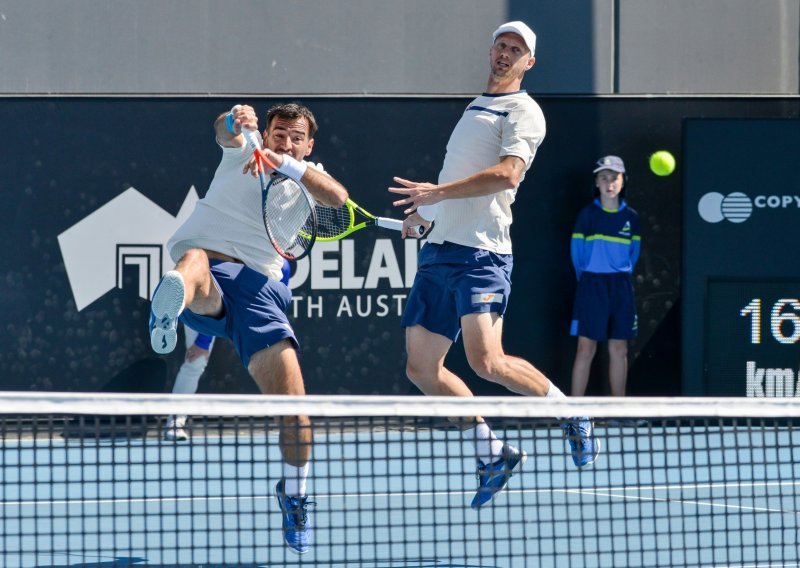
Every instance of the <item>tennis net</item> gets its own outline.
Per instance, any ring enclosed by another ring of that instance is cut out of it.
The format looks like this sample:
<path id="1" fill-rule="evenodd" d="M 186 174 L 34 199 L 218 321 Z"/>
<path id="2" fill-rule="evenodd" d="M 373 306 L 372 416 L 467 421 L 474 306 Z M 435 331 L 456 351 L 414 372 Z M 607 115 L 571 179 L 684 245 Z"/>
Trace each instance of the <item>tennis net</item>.
<path id="1" fill-rule="evenodd" d="M 591 398 L 554 401 L 515 397 L 461 399 L 425 397 L 294 397 L 112 394 L 0 393 L 0 566 L 272 566 L 445 567 L 800 566 L 800 437 L 798 404 L 791 399 L 627 399 Z M 313 530 L 309 552 L 299 557 L 285 545 L 275 487 L 283 474 L 277 416 L 311 415 L 314 444 L 308 481 L 308 517 Z M 528 459 L 492 503 L 477 510 L 470 506 L 477 489 L 475 442 L 467 434 L 471 416 L 483 416 L 500 438 L 527 453 Z M 602 450 L 592 469 L 575 469 L 563 426 L 567 417 L 592 415 Z M 188 414 L 187 441 L 164 440 L 165 416 Z"/>

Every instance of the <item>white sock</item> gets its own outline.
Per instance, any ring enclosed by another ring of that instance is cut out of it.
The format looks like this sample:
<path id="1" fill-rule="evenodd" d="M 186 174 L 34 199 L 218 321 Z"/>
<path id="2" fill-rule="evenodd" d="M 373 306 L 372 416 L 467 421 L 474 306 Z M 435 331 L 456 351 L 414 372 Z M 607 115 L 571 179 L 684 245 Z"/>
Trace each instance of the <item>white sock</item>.
<path id="1" fill-rule="evenodd" d="M 545 397 L 548 398 L 566 399 L 568 397 L 561 391 L 551 381 L 549 389 Z M 562 423 L 560 427 L 564 428 L 566 427 L 566 423 Z"/>
<path id="2" fill-rule="evenodd" d="M 192 361 L 188 361 L 184 360 L 176 376 L 172 392 L 178 394 L 194 394 L 197 390 L 200 379 L 208 363 L 209 359 L 205 356 L 201 356 Z"/>
<path id="3" fill-rule="evenodd" d="M 176 376 L 172 392 L 178 394 L 192 394 L 196 392 L 201 377 L 208 363 L 208 357 L 202 356 L 192 361 L 184 360 Z M 174 421 L 174 428 L 184 428 L 187 419 L 187 415 L 170 416 Z"/>
<path id="4" fill-rule="evenodd" d="M 167 428 L 184 428 L 188 417 L 185 415 L 173 415 L 168 417 Z"/>
<path id="5" fill-rule="evenodd" d="M 473 428 L 466 432 L 474 432 L 474 437 L 476 450 L 476 454 L 479 460 L 486 465 L 490 464 L 497 460 L 502 454 L 503 442 L 497 438 L 495 434 L 485 422 L 480 422 Z M 472 435 L 467 434 L 467 439 L 472 439 Z"/>
<path id="6" fill-rule="evenodd" d="M 308 463 L 301 467 L 293 466 L 284 462 L 283 466 L 284 488 L 285 494 L 291 497 L 302 497 L 307 495 L 306 483 L 309 467 Z"/>
<path id="7" fill-rule="evenodd" d="M 545 396 L 547 398 L 566 398 L 566 395 L 551 382 L 549 389 Z"/>

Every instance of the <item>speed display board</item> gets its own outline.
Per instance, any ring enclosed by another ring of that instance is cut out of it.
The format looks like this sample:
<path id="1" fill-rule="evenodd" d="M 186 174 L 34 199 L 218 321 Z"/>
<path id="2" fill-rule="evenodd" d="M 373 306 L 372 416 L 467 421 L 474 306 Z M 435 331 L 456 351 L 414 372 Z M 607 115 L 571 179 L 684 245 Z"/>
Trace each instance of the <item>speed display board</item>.
<path id="1" fill-rule="evenodd" d="M 707 387 L 714 395 L 723 395 L 756 397 L 799 396 L 798 371 L 798 342 L 800 338 L 800 280 L 712 280 L 708 282 L 706 314 L 707 344 L 706 367 Z M 740 379 L 744 373 L 744 386 Z"/>
<path id="2" fill-rule="evenodd" d="M 686 395 L 771 397 L 800 396 L 800 200 L 800 119 L 750 120 L 692 119 L 684 122 L 684 207 L 682 305 L 683 391 Z"/>

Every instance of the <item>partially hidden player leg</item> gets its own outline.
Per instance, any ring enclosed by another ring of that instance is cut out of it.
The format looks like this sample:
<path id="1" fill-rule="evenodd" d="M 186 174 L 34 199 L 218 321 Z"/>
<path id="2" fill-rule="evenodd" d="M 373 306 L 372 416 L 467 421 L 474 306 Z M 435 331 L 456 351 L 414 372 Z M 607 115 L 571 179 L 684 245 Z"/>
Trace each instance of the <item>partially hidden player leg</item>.
<path id="1" fill-rule="evenodd" d="M 527 456 L 524 452 L 500 441 L 482 417 L 476 417 L 472 420 L 465 420 L 457 425 L 462 428 L 462 439 L 474 441 L 478 463 L 477 470 L 479 486 L 470 506 L 476 509 L 492 502 L 495 497 L 507 484 L 512 475 L 520 469 Z M 408 359 L 406 372 L 410 380 L 427 395 L 472 397 L 473 394 L 463 380 L 444 367 L 444 359 L 452 344 L 449 338 L 429 331 L 420 325 L 406 328 Z"/>
<path id="2" fill-rule="evenodd" d="M 306 416 L 289 416 L 280 418 L 280 430 L 279 441 L 284 462 L 283 477 L 274 489 L 282 512 L 283 532 L 286 544 L 292 551 L 301 554 L 309 551 L 312 533 L 307 507 L 313 503 L 308 500 L 306 482 L 311 451 L 312 436 L 310 419 Z M 305 395 L 305 391 L 301 372 L 294 345 L 288 340 L 284 340 L 258 352 L 251 357 L 248 369 L 262 392 L 268 394 Z"/>
<path id="3" fill-rule="evenodd" d="M 216 317 L 222 313 L 222 302 L 220 294 L 213 282 L 209 268 L 207 254 L 201 249 L 190 249 L 177 263 L 175 269 L 167 272 L 162 278 L 155 290 L 152 298 L 149 327 L 152 347 L 155 352 L 165 354 L 173 351 L 177 342 L 177 319 L 187 306 L 196 314 Z"/>
<path id="4" fill-rule="evenodd" d="M 589 380 L 592 362 L 596 352 L 597 342 L 584 336 L 579 336 L 578 339 L 575 359 L 573 364 L 571 382 L 572 382 L 571 393 L 572 396 L 584 396 Z"/>
<path id="5" fill-rule="evenodd" d="M 199 333 L 188 326 L 184 326 L 186 349 L 184 360 L 176 376 L 172 390 L 172 394 L 194 394 L 197 390 L 199 381 L 208 364 L 213 343 L 212 339 L 207 349 L 199 348 L 195 343 Z M 189 439 L 189 431 L 186 426 L 188 417 L 184 415 L 170 415 L 166 420 L 163 437 L 166 441 L 185 441 Z"/>

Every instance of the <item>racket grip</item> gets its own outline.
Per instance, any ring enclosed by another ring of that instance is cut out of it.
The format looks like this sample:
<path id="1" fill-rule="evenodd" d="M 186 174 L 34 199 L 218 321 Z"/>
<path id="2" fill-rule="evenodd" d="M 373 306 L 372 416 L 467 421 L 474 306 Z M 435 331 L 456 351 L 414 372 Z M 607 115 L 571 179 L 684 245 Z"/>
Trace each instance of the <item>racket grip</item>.
<path id="1" fill-rule="evenodd" d="M 376 225 L 383 228 L 399 231 L 402 231 L 403 222 L 399 220 L 379 217 L 375 221 Z M 418 225 L 411 228 L 412 232 L 416 232 L 420 236 L 424 235 L 425 229 L 422 225 Z"/>
<path id="2" fill-rule="evenodd" d="M 251 151 L 257 150 L 261 148 L 261 142 L 257 131 L 250 129 L 246 128 L 242 128 L 242 133 L 248 146 Z"/>
<path id="3" fill-rule="evenodd" d="M 379 217 L 375 219 L 375 224 L 380 227 L 397 231 L 401 231 L 402 229 L 403 222 L 399 220 Z"/>

